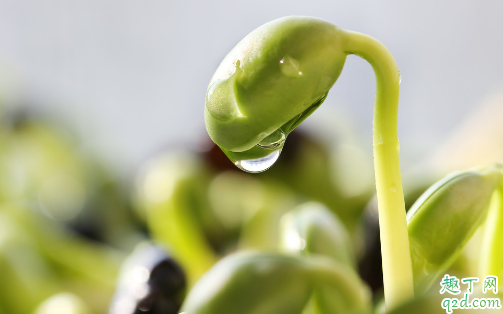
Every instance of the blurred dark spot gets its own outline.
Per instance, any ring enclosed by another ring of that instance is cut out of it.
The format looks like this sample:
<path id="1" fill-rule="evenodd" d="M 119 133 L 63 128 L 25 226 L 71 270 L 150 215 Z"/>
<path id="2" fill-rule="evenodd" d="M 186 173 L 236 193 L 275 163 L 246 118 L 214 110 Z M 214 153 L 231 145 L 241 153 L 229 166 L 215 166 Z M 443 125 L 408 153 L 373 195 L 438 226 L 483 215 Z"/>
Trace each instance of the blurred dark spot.
<path id="1" fill-rule="evenodd" d="M 383 283 L 382 262 L 380 238 L 380 233 L 378 217 L 377 198 L 375 197 L 370 200 L 365 209 L 363 215 L 363 230 L 365 230 L 365 250 L 363 255 L 358 264 L 359 273 L 362 280 L 368 284 L 373 293 L 382 289 L 383 289 Z"/>
<path id="2" fill-rule="evenodd" d="M 368 284 L 373 292 L 375 292 L 383 288 L 382 258 L 381 257 L 381 247 L 379 233 L 379 229 L 378 227 L 374 234 L 373 239 L 369 242 L 367 242 L 367 247 L 364 254 L 358 265 L 359 273 L 362 280 Z"/>
<path id="3" fill-rule="evenodd" d="M 66 225 L 70 230 L 83 237 L 89 240 L 97 242 L 104 242 L 104 241 L 100 226 L 96 223 L 88 221 L 81 220 L 77 220 L 77 221 L 70 223 Z"/>
<path id="4" fill-rule="evenodd" d="M 148 283 L 149 291 L 147 295 L 137 303 L 135 314 L 147 313 L 160 314 L 177 314 L 182 304 L 185 293 L 186 285 L 186 281 L 184 273 L 180 266 L 171 258 L 166 258 L 155 265 L 151 271 Z"/>
<path id="5" fill-rule="evenodd" d="M 229 171 L 227 170 L 241 171 L 236 167 L 216 144 L 212 144 L 211 148 L 205 152 L 202 153 L 203 158 L 208 165 L 213 169 L 218 172 Z"/>

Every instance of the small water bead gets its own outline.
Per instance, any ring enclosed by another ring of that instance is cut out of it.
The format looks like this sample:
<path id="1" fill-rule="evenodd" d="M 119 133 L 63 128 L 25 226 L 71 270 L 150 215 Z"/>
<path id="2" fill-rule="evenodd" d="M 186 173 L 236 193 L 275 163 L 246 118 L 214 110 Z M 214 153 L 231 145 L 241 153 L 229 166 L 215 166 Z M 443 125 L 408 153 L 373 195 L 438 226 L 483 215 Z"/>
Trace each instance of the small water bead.
<path id="1" fill-rule="evenodd" d="M 292 77 L 296 77 L 303 74 L 299 69 L 300 67 L 300 63 L 295 59 L 287 55 L 282 59 L 279 61 L 280 65 L 281 72 L 286 76 Z"/>
<path id="2" fill-rule="evenodd" d="M 328 94 L 325 94 L 316 101 L 304 111 L 287 122 L 278 129 L 261 140 L 257 145 L 246 151 L 238 152 L 232 152 L 221 147 L 222 150 L 233 163 L 239 168 L 244 171 L 252 173 L 257 173 L 262 172 L 270 168 L 278 159 L 285 142 L 287 135 L 294 129 L 317 108 L 322 104 Z"/>
<path id="3" fill-rule="evenodd" d="M 256 145 L 259 147 L 264 149 L 273 150 L 281 149 L 283 146 L 286 139 L 286 135 L 279 129 L 277 130 L 266 137 L 260 142 Z"/>
<path id="4" fill-rule="evenodd" d="M 401 84 L 402 80 L 402 75 L 400 70 L 398 68 L 399 80 L 399 86 Z"/>
<path id="5" fill-rule="evenodd" d="M 234 152 L 221 148 L 227 156 L 237 167 L 246 172 L 255 173 L 262 172 L 270 168 L 278 159 L 288 134 L 293 130 L 306 118 L 320 106 L 326 98 L 327 94 L 326 93 L 305 110 L 297 116 L 287 122 L 278 129 L 260 141 L 257 145 L 246 151 L 240 152 Z"/>
<path id="6" fill-rule="evenodd" d="M 240 152 L 234 152 L 222 149 L 229 159 L 239 168 L 244 171 L 252 173 L 257 173 L 262 172 L 270 168 L 278 159 L 286 139 L 285 133 L 280 128 L 264 138 L 257 145 L 246 151 Z"/>
<path id="7" fill-rule="evenodd" d="M 235 161 L 234 164 L 239 168 L 244 171 L 252 173 L 257 173 L 262 172 L 270 168 L 278 159 L 282 150 L 275 150 L 277 151 L 272 151 L 269 155 L 255 159 L 248 159 Z"/>

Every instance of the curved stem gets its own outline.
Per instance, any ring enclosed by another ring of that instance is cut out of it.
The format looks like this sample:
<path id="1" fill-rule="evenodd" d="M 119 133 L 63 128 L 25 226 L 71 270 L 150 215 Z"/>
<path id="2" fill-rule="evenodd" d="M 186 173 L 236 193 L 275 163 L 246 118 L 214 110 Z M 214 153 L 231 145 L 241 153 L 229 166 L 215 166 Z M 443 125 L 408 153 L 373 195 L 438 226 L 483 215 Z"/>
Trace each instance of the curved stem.
<path id="1" fill-rule="evenodd" d="M 384 288 L 387 310 L 392 309 L 404 301 L 413 297 L 413 279 L 404 201 L 399 162 L 399 144 L 397 134 L 397 125 L 399 90 L 399 72 L 393 57 L 383 44 L 369 36 L 354 32 L 346 32 L 346 53 L 360 56 L 372 65 L 376 78 L 376 90 L 373 125 L 373 139 L 376 186 L 379 212 L 379 219 L 383 269 Z"/>
<path id="2" fill-rule="evenodd" d="M 482 278 L 489 275 L 501 277 L 503 272 L 503 172 L 501 172 L 498 186 L 491 198 L 489 211 L 484 228 L 483 240 L 482 244 L 479 271 Z"/>

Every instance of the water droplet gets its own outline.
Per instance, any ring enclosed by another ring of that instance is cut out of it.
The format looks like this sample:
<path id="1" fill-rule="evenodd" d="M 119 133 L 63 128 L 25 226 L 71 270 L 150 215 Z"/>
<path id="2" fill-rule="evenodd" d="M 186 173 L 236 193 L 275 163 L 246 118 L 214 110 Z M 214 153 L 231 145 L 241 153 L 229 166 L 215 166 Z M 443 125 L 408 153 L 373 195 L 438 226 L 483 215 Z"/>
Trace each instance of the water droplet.
<path id="1" fill-rule="evenodd" d="M 392 185 L 390 189 L 392 193 L 396 193 L 397 191 L 397 186 L 396 185 Z"/>
<path id="2" fill-rule="evenodd" d="M 286 139 L 286 134 L 280 129 L 277 130 L 263 138 L 257 145 L 246 151 L 240 152 L 234 152 L 221 148 L 222 150 L 233 163 L 239 168 L 244 171 L 254 173 L 263 172 L 272 166 L 278 159 Z"/>
<path id="3" fill-rule="evenodd" d="M 401 84 L 402 80 L 402 75 L 400 70 L 398 68 L 399 80 L 399 86 Z"/>
<path id="4" fill-rule="evenodd" d="M 300 75 L 302 75 L 302 73 L 299 69 L 300 65 L 298 61 L 295 59 L 287 55 L 282 59 L 280 61 L 280 68 L 282 73 L 286 76 L 292 77 L 296 77 Z"/>
<path id="5" fill-rule="evenodd" d="M 255 146 L 248 150 L 240 152 L 233 152 L 221 147 L 222 150 L 227 156 L 237 167 L 246 172 L 255 173 L 262 172 L 268 169 L 276 162 L 279 157 L 287 136 L 295 128 L 317 108 L 323 103 L 327 95 L 325 94 L 301 113 L 282 125 L 280 128 L 268 135 L 263 132 L 258 139 L 262 138 L 262 140 Z M 286 62 L 285 58 L 282 62 Z"/>
<path id="6" fill-rule="evenodd" d="M 260 142 L 256 145 L 261 148 L 270 150 L 274 150 L 281 149 L 283 146 L 286 139 L 286 135 L 279 129 L 277 130 L 266 137 Z"/>
<path id="7" fill-rule="evenodd" d="M 252 173 L 257 173 L 265 171 L 269 168 L 276 162 L 280 155 L 281 150 L 272 151 L 269 155 L 255 159 L 248 159 L 235 161 L 235 165 L 242 170 Z"/>
<path id="8" fill-rule="evenodd" d="M 379 145 L 381 145 L 385 142 L 383 142 L 383 137 L 382 133 L 377 133 L 379 134 L 374 135 L 373 142 L 373 146 L 375 147 Z"/>

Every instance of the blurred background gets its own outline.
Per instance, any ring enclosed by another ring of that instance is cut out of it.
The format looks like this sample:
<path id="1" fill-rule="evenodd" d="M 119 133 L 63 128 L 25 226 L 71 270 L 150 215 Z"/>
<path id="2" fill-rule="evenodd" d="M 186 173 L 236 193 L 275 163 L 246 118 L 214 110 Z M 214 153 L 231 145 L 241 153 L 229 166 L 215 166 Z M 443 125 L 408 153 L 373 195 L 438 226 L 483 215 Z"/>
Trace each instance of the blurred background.
<path id="1" fill-rule="evenodd" d="M 203 108 L 207 84 L 223 57 L 249 32 L 268 21 L 288 15 L 304 15 L 322 18 L 346 29 L 368 34 L 382 41 L 393 54 L 402 73 L 399 125 L 400 149 L 407 209 L 428 186 L 450 171 L 503 161 L 503 25 L 503 1 L 323 1 L 168 1 L 0 0 L 0 278 L 0 314 L 40 314 L 139 313 L 177 313 L 188 289 L 220 258 L 241 249 L 277 250 L 283 215 L 307 201 L 318 201 L 337 222 L 345 259 L 371 288 L 377 303 L 383 295 L 372 161 L 372 117 L 375 88 L 374 74 L 369 64 L 355 56 L 349 57 L 342 73 L 324 104 L 289 137 L 278 163 L 268 172 L 254 176 L 239 171 L 209 140 L 204 127 Z M 470 273 L 478 265 L 473 253 L 481 240 L 478 236 L 452 272 Z"/>

